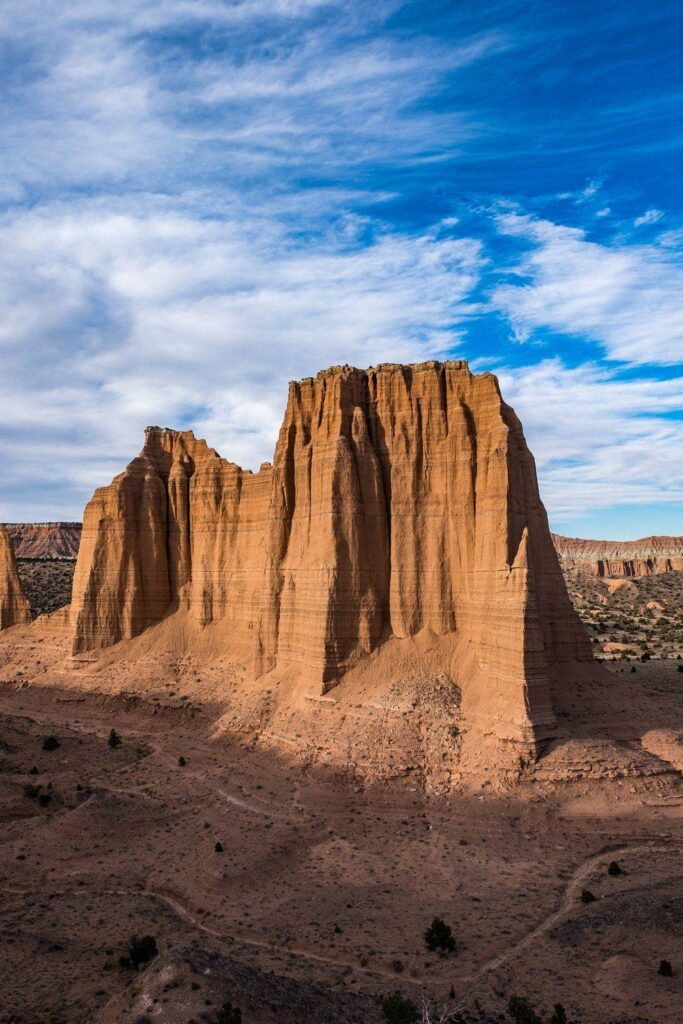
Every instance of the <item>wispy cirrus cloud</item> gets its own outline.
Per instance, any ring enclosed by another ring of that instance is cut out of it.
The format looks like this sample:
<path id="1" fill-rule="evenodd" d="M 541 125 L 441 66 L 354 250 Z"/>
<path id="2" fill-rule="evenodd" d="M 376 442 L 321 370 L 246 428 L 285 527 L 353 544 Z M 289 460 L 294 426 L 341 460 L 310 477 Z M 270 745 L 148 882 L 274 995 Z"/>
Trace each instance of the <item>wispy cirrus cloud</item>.
<path id="1" fill-rule="evenodd" d="M 664 216 L 663 212 L 655 209 L 649 209 L 639 216 L 634 221 L 634 226 L 636 228 L 657 223 Z"/>
<path id="2" fill-rule="evenodd" d="M 683 251 L 676 174 L 660 171 L 648 192 L 654 153 L 670 161 L 679 145 L 683 90 L 674 13 L 651 6 L 634 20 L 628 4 L 591 6 L 589 19 L 556 0 L 538 6 L 499 0 L 487 5 L 341 0 L 5 0 L 0 9 L 0 359 L 0 455 L 3 479 L 1 518 L 77 517 L 93 486 L 111 477 L 138 447 L 141 428 L 150 420 L 198 430 L 228 456 L 253 467 L 271 455 L 287 380 L 333 363 L 489 353 L 539 455 L 542 490 L 553 516 L 580 515 L 580 507 L 606 508 L 629 462 L 637 469 L 622 499 L 643 507 L 677 500 L 664 452 L 679 453 L 677 371 L 651 371 L 683 361 L 680 301 Z M 578 350 L 592 362 L 577 368 Z"/>
<path id="3" fill-rule="evenodd" d="M 8 155 L 0 180 L 0 201 L 27 198 L 37 189 L 49 192 L 83 187 L 141 189 L 172 193 L 192 186 L 279 190 L 296 175 L 316 176 L 380 164 L 443 159 L 483 129 L 469 113 L 450 104 L 439 110 L 424 101 L 453 81 L 458 72 L 491 58 L 512 44 L 502 30 L 490 30 L 448 42 L 426 35 L 377 34 L 383 24 L 402 4 L 385 0 L 362 12 L 356 3 L 306 1 L 172 3 L 81 1 L 71 5 L 33 0 L 7 0 L 0 14 L 0 33 L 4 38 L 5 72 L 0 78 L 4 115 L 0 135 Z"/>
<path id="4" fill-rule="evenodd" d="M 251 216 L 206 218 L 190 206 L 182 213 L 164 199 L 145 199 L 137 205 L 91 200 L 5 215 L 0 221 L 0 348 L 2 353 L 0 448 L 5 482 L 0 519 L 17 515 L 17 503 L 27 504 L 27 471 L 44 494 L 51 493 L 56 515 L 72 514 L 74 495 L 105 481 L 139 448 L 143 427 L 150 422 L 193 427 L 229 458 L 254 468 L 272 453 L 290 378 L 313 374 L 326 365 L 347 361 L 363 366 L 389 359 L 415 360 L 450 351 L 468 312 L 467 298 L 479 280 L 484 264 L 481 242 L 438 228 L 410 236 L 343 216 L 306 249 L 278 223 Z"/>
<path id="5" fill-rule="evenodd" d="M 630 505 L 663 505 L 683 501 L 683 485 L 679 471 L 683 456 L 683 374 L 664 380 L 651 376 L 628 378 L 614 368 L 588 363 L 570 368 L 559 358 L 548 358 L 535 364 L 514 368 L 498 367 L 504 395 L 520 416 L 542 479 L 544 500 L 559 530 L 567 521 L 578 522 L 600 510 L 626 502 Z M 618 523 L 613 535 L 618 536 Z"/>
<path id="6" fill-rule="evenodd" d="M 610 359 L 631 363 L 672 365 L 683 361 L 683 253 L 675 248 L 652 245 L 617 243 L 609 245 L 589 240 L 584 230 L 555 223 L 518 212 L 505 212 L 496 217 L 497 229 L 504 235 L 523 240 L 527 248 L 507 281 L 493 290 L 492 304 L 509 318 L 520 341 L 529 338 L 536 330 L 549 329 L 596 342 Z"/>

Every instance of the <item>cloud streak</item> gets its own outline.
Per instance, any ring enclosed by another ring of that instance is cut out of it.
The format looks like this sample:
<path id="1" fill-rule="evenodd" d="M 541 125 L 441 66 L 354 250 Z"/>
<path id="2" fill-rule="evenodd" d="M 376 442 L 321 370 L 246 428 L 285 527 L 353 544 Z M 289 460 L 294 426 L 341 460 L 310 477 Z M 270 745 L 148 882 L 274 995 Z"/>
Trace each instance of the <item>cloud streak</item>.
<path id="1" fill-rule="evenodd" d="M 510 276 L 512 280 L 499 285 L 492 293 L 492 305 L 510 318 L 519 341 L 527 341 L 538 329 L 547 328 L 598 343 L 610 359 L 635 364 L 673 365 L 683 361 L 683 265 L 680 252 L 657 245 L 601 244 L 588 239 L 584 230 L 555 223 L 516 212 L 506 212 L 496 218 L 499 232 L 527 242 L 529 247 Z"/>
<path id="2" fill-rule="evenodd" d="M 290 378 L 311 374 L 328 365 L 348 361 L 362 366 L 389 359 L 413 360 L 452 350 L 458 327 L 469 315 L 467 297 L 479 280 L 484 264 L 481 242 L 438 229 L 410 236 L 346 217 L 331 225 L 328 234 L 305 249 L 278 224 L 248 217 L 207 219 L 157 200 L 140 201 L 136 211 L 95 200 L 6 215 L 0 224 L 3 293 L 0 297 L 0 347 L 5 371 L 0 387 L 3 414 L 0 443 L 7 487 L 0 519 L 15 514 L 29 464 L 38 491 L 42 481 L 54 481 L 54 459 L 63 455 L 60 485 L 68 496 L 104 480 L 139 448 L 142 428 L 150 422 L 192 426 L 232 459 L 253 468 L 271 456 Z M 78 514 L 78 509 L 63 507 L 55 496 L 55 514 Z M 77 448 L 80 456 L 75 464 L 66 455 Z"/>

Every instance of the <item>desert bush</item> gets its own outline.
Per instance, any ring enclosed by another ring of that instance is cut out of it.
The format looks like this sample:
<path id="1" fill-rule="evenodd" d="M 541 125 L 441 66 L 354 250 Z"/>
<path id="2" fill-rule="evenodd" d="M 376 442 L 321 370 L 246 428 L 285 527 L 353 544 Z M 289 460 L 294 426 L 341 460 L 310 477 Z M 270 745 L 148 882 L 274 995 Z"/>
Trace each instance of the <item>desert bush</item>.
<path id="1" fill-rule="evenodd" d="M 541 1024 L 540 1018 L 536 1014 L 527 998 L 513 994 L 508 1001 L 507 1012 L 511 1019 L 517 1024 Z"/>
<path id="2" fill-rule="evenodd" d="M 186 764 L 186 760 L 182 755 L 178 757 L 178 765 L 183 768 Z"/>
<path id="3" fill-rule="evenodd" d="M 148 963 L 158 955 L 158 947 L 155 938 L 150 935 L 145 935 L 139 938 L 134 936 L 130 941 L 127 956 L 121 956 L 119 962 L 121 966 L 126 967 L 131 966 L 136 968 Z"/>
<path id="4" fill-rule="evenodd" d="M 54 735 L 50 735 L 44 739 L 42 746 L 43 751 L 53 751 L 59 748 L 60 744 Z"/>
<path id="5" fill-rule="evenodd" d="M 427 928 L 424 934 L 424 939 L 427 946 L 431 951 L 450 952 L 456 950 L 456 943 L 452 933 L 452 929 L 440 918 L 434 918 L 431 925 Z"/>
<path id="6" fill-rule="evenodd" d="M 549 1024 L 571 1024 L 568 1019 L 564 1006 L 558 1003 L 554 1005 L 553 1013 L 550 1018 Z"/>
<path id="7" fill-rule="evenodd" d="M 110 748 L 114 749 L 121 745 L 122 741 L 121 737 L 114 728 L 111 728 L 109 736 L 107 742 Z"/>
<path id="8" fill-rule="evenodd" d="M 220 841 L 216 841 L 214 848 L 215 852 L 220 853 L 224 852 L 224 847 Z"/>
<path id="9" fill-rule="evenodd" d="M 607 870 L 609 875 L 615 877 L 624 874 L 620 866 L 617 861 L 612 861 L 609 865 Z"/>
<path id="10" fill-rule="evenodd" d="M 230 1001 L 226 1001 L 218 1013 L 215 1019 L 215 1024 L 241 1024 L 242 1020 L 241 1010 L 237 1007 L 234 1007 Z"/>
<path id="11" fill-rule="evenodd" d="M 409 999 L 397 993 L 386 997 L 382 1000 L 381 1010 L 382 1020 L 387 1024 L 419 1024 L 420 1020 L 420 1014 L 416 1005 Z"/>
<path id="12" fill-rule="evenodd" d="M 596 901 L 596 897 L 590 890 L 584 889 L 581 894 L 581 903 L 588 904 Z"/>
<path id="13" fill-rule="evenodd" d="M 41 787 L 31 784 L 27 784 L 24 788 L 24 794 L 27 798 L 31 799 L 35 799 L 38 797 L 39 793 Z"/>
<path id="14" fill-rule="evenodd" d="M 665 977 L 673 977 L 673 971 L 671 963 L 668 960 L 664 959 L 660 961 L 658 970 L 658 974 Z"/>

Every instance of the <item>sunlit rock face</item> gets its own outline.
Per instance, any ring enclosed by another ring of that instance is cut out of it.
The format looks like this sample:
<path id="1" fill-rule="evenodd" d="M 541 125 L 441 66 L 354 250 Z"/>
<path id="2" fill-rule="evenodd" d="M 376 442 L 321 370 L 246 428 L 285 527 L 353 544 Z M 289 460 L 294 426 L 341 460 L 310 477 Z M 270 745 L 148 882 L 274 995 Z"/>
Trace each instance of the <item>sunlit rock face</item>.
<path id="1" fill-rule="evenodd" d="M 17 572 L 16 562 L 7 531 L 5 527 L 0 525 L 0 629 L 4 629 L 17 624 L 29 622 L 31 618 L 31 613 L 29 603 L 23 592 Z"/>
<path id="2" fill-rule="evenodd" d="M 683 571 L 683 537 L 669 536 L 652 536 L 633 541 L 608 541 L 576 539 L 553 534 L 553 540 L 562 564 L 568 567 L 580 567 L 599 577 L 639 577 L 679 571 Z"/>
<path id="3" fill-rule="evenodd" d="M 322 692 L 334 687 L 349 669 L 388 640 L 424 634 L 457 639 L 457 673 L 470 717 L 532 742 L 553 731 L 552 688 L 565 666 L 593 660 L 588 640 L 568 598 L 538 490 L 534 461 L 515 413 L 503 401 L 494 375 L 473 375 L 464 362 L 428 363 L 408 366 L 386 364 L 363 371 L 339 366 L 290 385 L 288 402 L 273 461 L 254 475 L 227 461 L 191 433 L 149 427 L 141 454 L 107 487 L 98 489 L 86 509 L 71 610 L 74 653 L 105 646 L 133 637 L 175 610 L 185 610 L 198 628 L 213 624 L 248 649 L 254 678 L 292 665 Z"/>

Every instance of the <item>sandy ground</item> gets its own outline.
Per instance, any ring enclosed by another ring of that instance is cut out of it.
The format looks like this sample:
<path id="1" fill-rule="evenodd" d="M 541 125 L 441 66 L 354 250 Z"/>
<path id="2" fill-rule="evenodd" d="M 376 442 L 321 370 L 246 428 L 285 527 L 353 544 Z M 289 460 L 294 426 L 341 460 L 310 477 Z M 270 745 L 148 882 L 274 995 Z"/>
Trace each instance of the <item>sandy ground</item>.
<path id="1" fill-rule="evenodd" d="M 563 1003 L 573 1021 L 678 1024 L 683 993 L 683 868 L 680 787 L 683 677 L 674 661 L 639 664 L 637 673 L 615 666 L 611 711 L 596 723 L 597 709 L 586 699 L 574 740 L 557 746 L 521 782 L 497 792 L 430 794 L 409 774 L 379 786 L 234 739 L 215 726 L 227 709 L 189 676 L 159 694 L 105 694 L 59 683 L 45 667 L 49 634 L 26 648 L 25 669 L 0 670 L 1 930 L 0 1021 L 14 1024 L 213 1021 L 226 998 L 242 1007 L 245 1022 L 379 1022 L 379 999 L 393 990 L 448 1003 L 451 987 L 470 1020 L 502 1021 L 510 994 L 527 995 L 546 1021 L 555 1002 Z M 118 966 L 132 933 L 154 935 L 161 954 L 140 974 Z M 427 952 L 422 933 L 435 915 L 451 924 L 459 949 L 445 958 Z M 674 965 L 671 979 L 656 973 L 663 958 Z M 106 745 L 111 727 L 123 738 L 115 750 Z M 48 735 L 57 737 L 59 748 L 42 750 Z M 617 877 L 606 872 L 612 859 L 623 869 Z M 597 899 L 582 903 L 585 888 Z"/>

